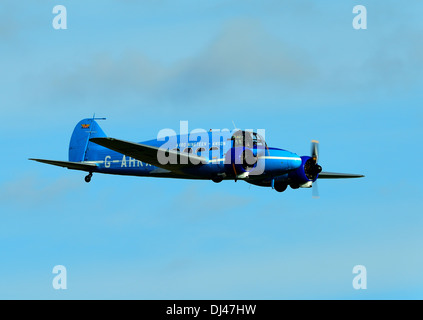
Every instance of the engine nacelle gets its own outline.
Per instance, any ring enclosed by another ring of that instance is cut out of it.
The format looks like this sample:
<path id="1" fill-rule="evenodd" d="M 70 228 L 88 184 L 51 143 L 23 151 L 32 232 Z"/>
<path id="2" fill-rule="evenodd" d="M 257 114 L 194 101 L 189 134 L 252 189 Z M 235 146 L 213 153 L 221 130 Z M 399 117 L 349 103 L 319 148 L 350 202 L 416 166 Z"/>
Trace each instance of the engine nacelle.
<path id="1" fill-rule="evenodd" d="M 295 171 L 291 171 L 288 175 L 288 179 L 289 183 L 293 188 L 304 187 L 311 187 L 313 182 L 317 179 L 318 175 L 322 170 L 321 166 L 317 164 L 316 160 L 311 157 L 307 156 L 301 156 L 302 162 L 301 166 L 296 169 Z"/>
<path id="2" fill-rule="evenodd" d="M 226 153 L 225 160 L 225 168 L 227 173 L 238 175 L 243 173 L 250 172 L 257 166 L 258 158 L 256 149 L 252 149 L 244 147 L 233 147 Z"/>

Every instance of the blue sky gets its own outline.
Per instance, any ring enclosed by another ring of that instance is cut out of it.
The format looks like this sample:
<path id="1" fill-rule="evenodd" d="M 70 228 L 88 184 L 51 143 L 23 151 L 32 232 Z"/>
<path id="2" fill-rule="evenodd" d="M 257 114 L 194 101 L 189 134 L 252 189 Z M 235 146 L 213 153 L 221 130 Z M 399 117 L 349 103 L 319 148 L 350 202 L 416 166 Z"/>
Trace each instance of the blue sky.
<path id="1" fill-rule="evenodd" d="M 0 169 L 0 298 L 83 299 L 297 299 L 419 299 L 423 298 L 422 215 L 421 209 L 422 189 L 418 177 L 423 114 L 421 110 L 423 60 L 421 2 L 327 1 L 111 1 L 92 2 L 78 1 L 5 1 L 0 3 L 0 101 L 2 121 L 0 136 L 3 152 Z M 267 144 L 308 155 L 312 138 L 320 141 L 320 162 L 324 170 L 366 174 L 366 179 L 345 181 L 319 180 L 320 199 L 312 199 L 310 189 L 279 192 L 238 182 L 187 181 L 96 175 L 89 185 L 83 181 L 84 173 L 32 163 L 27 157 L 67 160 L 69 138 L 77 121 L 95 114 L 109 118 L 100 125 L 109 136 L 136 141 L 152 139 L 163 128 L 179 129 L 179 120 L 189 120 L 189 128 L 231 128 L 233 120 L 238 127 L 265 129 Z M 352 7 L 358 3 L 367 6 L 368 30 L 352 29 Z M 54 30 L 52 8 L 58 4 L 67 6 L 68 30 Z M 67 268 L 68 290 L 54 290 L 52 268 L 61 264 Z M 353 266 L 364 265 L 367 269 L 367 290 L 353 290 Z"/>

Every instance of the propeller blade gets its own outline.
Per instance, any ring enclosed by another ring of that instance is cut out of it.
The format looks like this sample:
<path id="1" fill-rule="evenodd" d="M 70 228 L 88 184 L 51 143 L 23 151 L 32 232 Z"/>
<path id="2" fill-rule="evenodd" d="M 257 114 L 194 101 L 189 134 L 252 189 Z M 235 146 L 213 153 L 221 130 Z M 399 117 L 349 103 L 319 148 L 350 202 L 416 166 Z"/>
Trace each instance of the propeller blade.
<path id="1" fill-rule="evenodd" d="M 318 165 L 319 153 L 319 142 L 316 140 L 312 140 L 311 143 L 311 156 L 315 163 L 313 170 L 317 176 L 322 170 L 322 169 L 320 165 Z M 312 197 L 315 198 L 320 198 L 319 194 L 317 182 L 316 180 L 312 185 Z"/>
<path id="2" fill-rule="evenodd" d="M 312 185 L 312 197 L 316 199 L 320 198 L 318 187 L 317 181 L 315 181 Z"/>
<path id="3" fill-rule="evenodd" d="M 319 142 L 316 140 L 312 140 L 311 143 L 311 156 L 316 163 L 317 163 L 319 155 Z"/>

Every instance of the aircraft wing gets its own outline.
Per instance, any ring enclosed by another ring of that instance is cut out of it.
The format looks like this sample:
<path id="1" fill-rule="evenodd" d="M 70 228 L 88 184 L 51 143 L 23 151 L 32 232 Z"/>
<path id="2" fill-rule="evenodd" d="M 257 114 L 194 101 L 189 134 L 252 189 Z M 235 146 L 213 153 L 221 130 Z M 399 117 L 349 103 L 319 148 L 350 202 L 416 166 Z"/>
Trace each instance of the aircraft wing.
<path id="1" fill-rule="evenodd" d="M 332 179 L 351 178 L 357 178 L 364 177 L 364 175 L 356 174 L 339 173 L 327 172 L 322 172 L 318 174 L 318 179 Z"/>
<path id="2" fill-rule="evenodd" d="M 204 164 L 208 162 L 206 158 L 195 155 L 173 150 L 166 150 L 166 153 L 177 156 L 177 164 L 161 164 L 158 160 L 158 152 L 160 148 L 142 144 L 130 142 L 113 138 L 108 137 L 104 138 L 92 138 L 91 141 L 102 146 L 146 163 L 165 169 L 173 171 L 199 164 Z"/>
<path id="3" fill-rule="evenodd" d="M 80 170 L 90 172 L 94 171 L 97 167 L 97 165 L 93 163 L 70 162 L 66 161 L 47 160 L 45 159 L 36 159 L 30 158 L 29 160 L 35 161 L 47 164 L 63 167 L 70 169 L 76 170 Z"/>

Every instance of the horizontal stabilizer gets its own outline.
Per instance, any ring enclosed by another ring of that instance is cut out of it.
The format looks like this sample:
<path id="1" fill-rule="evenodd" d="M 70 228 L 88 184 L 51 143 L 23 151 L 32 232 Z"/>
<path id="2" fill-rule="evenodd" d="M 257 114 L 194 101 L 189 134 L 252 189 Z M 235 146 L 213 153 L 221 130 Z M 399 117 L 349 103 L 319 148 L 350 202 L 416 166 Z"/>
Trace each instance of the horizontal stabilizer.
<path id="1" fill-rule="evenodd" d="M 32 159 L 32 158 L 28 160 L 30 160 L 52 165 L 63 167 L 74 170 L 80 170 L 90 172 L 94 172 L 97 167 L 97 165 L 92 163 L 77 162 L 59 161 L 52 160 L 38 159 Z"/>
<path id="2" fill-rule="evenodd" d="M 173 171 L 177 171 L 181 169 L 194 166 L 196 164 L 204 164 L 208 162 L 206 158 L 193 154 L 172 150 L 166 150 L 167 154 L 176 156 L 178 160 L 178 164 L 161 164 L 158 160 L 158 152 L 160 148 L 143 144 L 135 143 L 108 137 L 106 138 L 92 138 L 90 141 L 140 161 L 145 162 L 157 167 Z"/>
<path id="3" fill-rule="evenodd" d="M 334 179 L 353 178 L 358 178 L 365 177 L 364 175 L 358 174 L 337 173 L 328 172 L 322 172 L 318 175 L 318 179 Z"/>

